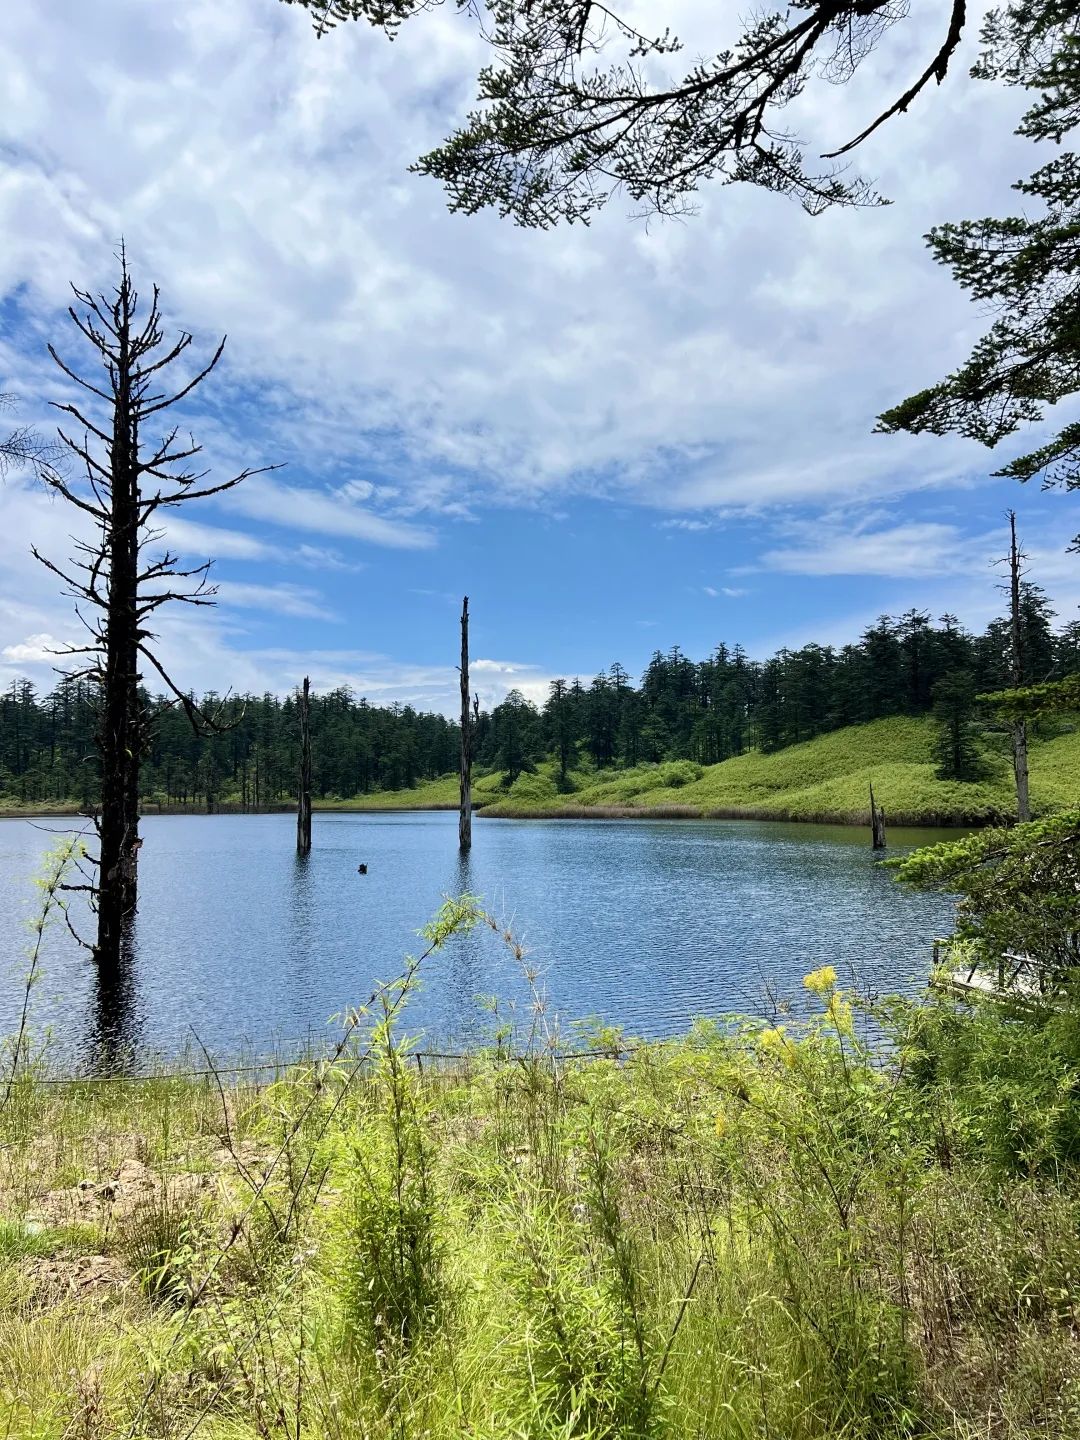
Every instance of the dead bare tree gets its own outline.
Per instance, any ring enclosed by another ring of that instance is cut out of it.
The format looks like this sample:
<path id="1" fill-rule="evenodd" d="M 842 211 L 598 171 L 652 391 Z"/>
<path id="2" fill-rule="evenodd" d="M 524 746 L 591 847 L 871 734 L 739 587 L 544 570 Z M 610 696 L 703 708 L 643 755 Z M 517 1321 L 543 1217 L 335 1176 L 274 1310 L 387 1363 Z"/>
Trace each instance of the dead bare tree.
<path id="1" fill-rule="evenodd" d="M 1016 688 L 1024 685 L 1024 664 L 1021 607 L 1021 588 L 1024 554 L 1017 541 L 1015 511 L 1009 510 L 1008 515 L 1010 526 L 1009 576 L 1010 624 L 1010 678 L 1012 686 Z M 1028 752 L 1026 720 L 1018 715 L 1012 722 L 1013 763 L 1017 798 L 1018 821 L 1024 823 L 1031 819 L 1029 784 Z"/>
<path id="2" fill-rule="evenodd" d="M 55 406 L 80 426 L 81 437 L 58 428 L 60 443 L 78 461 L 79 479 L 70 479 L 51 465 L 41 477 L 56 494 L 93 523 L 94 539 L 75 539 L 75 554 L 63 565 L 31 549 L 36 558 L 63 581 L 89 638 L 57 653 L 84 657 L 77 674 L 93 680 L 99 691 L 96 741 L 101 767 L 101 794 L 93 814 L 99 848 L 85 886 L 98 919 L 94 955 L 103 976 L 121 970 L 125 935 L 137 904 L 139 771 L 148 736 L 149 716 L 139 697 L 140 666 L 145 662 L 198 731 L 216 728 L 219 716 L 203 712 L 173 679 L 153 647 L 152 616 L 169 601 L 198 606 L 213 605 L 217 587 L 208 582 L 211 560 L 186 570 L 165 544 L 160 519 L 177 506 L 223 493 L 261 470 L 247 469 L 222 482 L 201 485 L 207 474 L 189 467 L 202 448 L 173 425 L 157 442 L 144 443 L 142 428 L 191 394 L 216 367 L 224 350 L 224 338 L 203 367 L 162 388 L 162 375 L 188 352 L 193 337 L 184 331 L 172 343 L 164 338 L 157 286 L 144 320 L 138 319 L 139 301 L 122 247 L 119 282 L 109 297 L 75 289 L 69 316 L 105 372 L 86 379 L 50 345 L 48 351 L 61 371 L 90 398 Z"/>
<path id="3" fill-rule="evenodd" d="M 306 855 L 311 849 L 312 811 L 311 801 L 312 773 L 310 724 L 310 688 L 309 677 L 304 676 L 299 708 L 301 739 L 301 751 L 297 815 L 297 853 Z"/>
<path id="4" fill-rule="evenodd" d="M 463 597 L 461 619 L 461 653 L 460 676 L 461 720 L 459 850 L 465 853 L 471 849 L 471 790 L 472 734 L 470 703 L 469 650 L 468 633 L 468 596 Z"/>

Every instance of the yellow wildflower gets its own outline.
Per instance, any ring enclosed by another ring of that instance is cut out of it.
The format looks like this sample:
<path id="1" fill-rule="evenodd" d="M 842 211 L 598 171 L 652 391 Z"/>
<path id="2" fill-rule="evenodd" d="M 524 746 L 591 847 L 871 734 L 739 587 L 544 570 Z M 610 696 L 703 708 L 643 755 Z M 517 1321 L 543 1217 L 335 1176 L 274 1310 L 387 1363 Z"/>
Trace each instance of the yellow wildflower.
<path id="1" fill-rule="evenodd" d="M 838 995 L 834 994 L 828 999 L 827 1012 L 830 1021 L 839 1034 L 853 1036 L 852 1003 Z"/>
<path id="2" fill-rule="evenodd" d="M 797 1058 L 795 1046 L 792 1041 L 787 1038 L 784 1026 L 780 1025 L 772 1028 L 767 1028 L 761 1031 L 758 1036 L 758 1044 L 764 1053 L 778 1057 L 788 1068 L 793 1068 Z"/>
<path id="3" fill-rule="evenodd" d="M 837 978 L 835 968 L 831 965 L 825 965 L 811 972 L 804 977 L 803 986 L 810 992 L 823 996 L 835 989 Z"/>
<path id="4" fill-rule="evenodd" d="M 727 1117 L 723 1112 L 719 1112 L 715 1119 L 715 1133 L 718 1138 L 722 1138 L 727 1132 L 729 1128 L 729 1122 Z"/>

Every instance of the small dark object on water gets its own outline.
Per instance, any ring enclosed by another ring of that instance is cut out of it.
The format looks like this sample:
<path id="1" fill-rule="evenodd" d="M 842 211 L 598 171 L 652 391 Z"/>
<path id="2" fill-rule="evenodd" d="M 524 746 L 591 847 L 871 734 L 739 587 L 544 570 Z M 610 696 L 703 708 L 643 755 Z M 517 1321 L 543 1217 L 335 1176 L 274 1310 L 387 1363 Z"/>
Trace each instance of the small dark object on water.
<path id="1" fill-rule="evenodd" d="M 368 870 L 367 863 L 362 863 L 358 865 L 358 873 L 366 875 Z"/>

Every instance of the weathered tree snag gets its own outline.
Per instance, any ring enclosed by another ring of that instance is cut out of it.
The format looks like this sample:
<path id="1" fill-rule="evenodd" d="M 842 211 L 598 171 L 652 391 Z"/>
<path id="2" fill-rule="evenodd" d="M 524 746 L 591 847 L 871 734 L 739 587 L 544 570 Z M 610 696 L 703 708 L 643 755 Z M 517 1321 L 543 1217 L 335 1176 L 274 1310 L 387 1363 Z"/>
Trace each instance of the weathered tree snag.
<path id="1" fill-rule="evenodd" d="M 142 744 L 139 732 L 138 679 L 138 415 L 134 412 L 130 287 L 122 286 L 116 328 L 108 527 L 102 539 L 107 553 L 108 575 L 104 645 L 105 665 L 98 744 L 102 769 L 99 833 L 98 958 L 120 954 L 124 934 L 135 912 L 137 900 L 138 782 Z"/>
<path id="2" fill-rule="evenodd" d="M 461 719 L 459 851 L 468 851 L 471 847 L 471 809 L 472 719 L 470 705 L 469 653 L 468 640 L 468 596 L 463 597 L 461 619 L 461 656 L 460 673 Z"/>
<path id="3" fill-rule="evenodd" d="M 309 677 L 304 677 L 299 710 L 301 734 L 301 752 L 297 820 L 297 853 L 306 854 L 311 851 L 311 751 L 310 728 L 310 696 Z"/>
<path id="4" fill-rule="evenodd" d="M 79 439 L 58 430 L 60 444 L 79 461 L 80 477 L 69 480 L 57 464 L 39 467 L 39 477 L 97 531 L 94 539 L 76 538 L 74 557 L 63 567 L 32 548 L 34 556 L 65 583 L 88 634 L 85 644 L 58 649 L 58 654 L 83 657 L 73 677 L 90 680 L 98 691 L 96 741 L 101 767 L 100 800 L 92 810 L 100 847 L 86 884 L 70 887 L 88 891 L 98 918 L 93 951 L 103 992 L 115 990 L 115 981 L 130 964 L 129 924 L 136 910 L 139 837 L 139 773 L 148 742 L 150 719 L 139 698 L 140 663 L 146 661 L 197 730 L 223 728 L 178 687 L 154 651 L 150 618 L 166 602 L 212 605 L 215 588 L 207 580 L 210 561 L 185 570 L 162 542 L 161 518 L 173 507 L 225 491 L 257 471 L 247 470 L 224 482 L 198 487 L 203 475 L 188 467 L 201 448 L 174 425 L 159 439 L 144 444 L 141 428 L 190 394 L 216 366 L 224 349 L 223 340 L 206 365 L 181 377 L 171 392 L 165 374 L 190 346 L 193 337 L 183 332 L 172 344 L 165 340 L 156 288 L 146 318 L 137 320 L 138 296 L 121 249 L 119 282 L 109 298 L 73 289 L 76 302 L 67 312 L 100 366 L 91 380 L 79 374 L 49 345 L 49 353 L 63 374 L 79 388 L 80 403 L 56 403 L 56 408 L 76 421 Z"/>
<path id="5" fill-rule="evenodd" d="M 1012 686 L 1016 689 L 1024 684 L 1024 664 L 1020 607 L 1023 552 L 1019 549 L 1016 533 L 1016 517 L 1014 511 L 1009 511 L 1010 531 L 1010 551 L 1009 555 L 1010 577 L 1010 636 L 1011 640 L 1010 675 Z M 1022 823 L 1031 820 L 1026 720 L 1018 716 L 1012 723 L 1012 744 L 1018 820 Z"/>
<path id="6" fill-rule="evenodd" d="M 886 849 L 885 822 L 885 816 L 883 808 L 877 806 L 871 781 L 870 788 L 870 812 L 872 836 L 872 848 L 875 851 Z"/>

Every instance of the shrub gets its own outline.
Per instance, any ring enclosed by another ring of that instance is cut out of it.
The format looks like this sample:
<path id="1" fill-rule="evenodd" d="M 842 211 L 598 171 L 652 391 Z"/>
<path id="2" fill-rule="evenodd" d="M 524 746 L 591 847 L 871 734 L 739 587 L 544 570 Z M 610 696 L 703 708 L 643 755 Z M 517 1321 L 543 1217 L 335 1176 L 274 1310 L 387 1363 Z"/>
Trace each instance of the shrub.
<path id="1" fill-rule="evenodd" d="M 529 803 L 542 803 L 556 798 L 558 791 L 556 784 L 549 776 L 536 772 L 531 773 L 525 772 L 518 776 L 508 791 L 509 800 L 522 804 Z"/>
<path id="2" fill-rule="evenodd" d="M 656 772 L 656 783 L 658 787 L 676 789 L 693 783 L 701 778 L 703 771 L 701 766 L 688 760 L 666 762 L 660 765 Z"/>
<path id="3" fill-rule="evenodd" d="M 1001 1174 L 1052 1175 L 1080 1159 L 1080 1014 L 1072 1007 L 1062 1010 L 989 1000 L 977 1002 L 971 1010 L 959 1009 L 952 1000 L 945 998 L 909 1009 L 900 1038 L 908 1074 L 937 1113 L 927 1119 L 946 1139 L 949 1147 Z"/>

